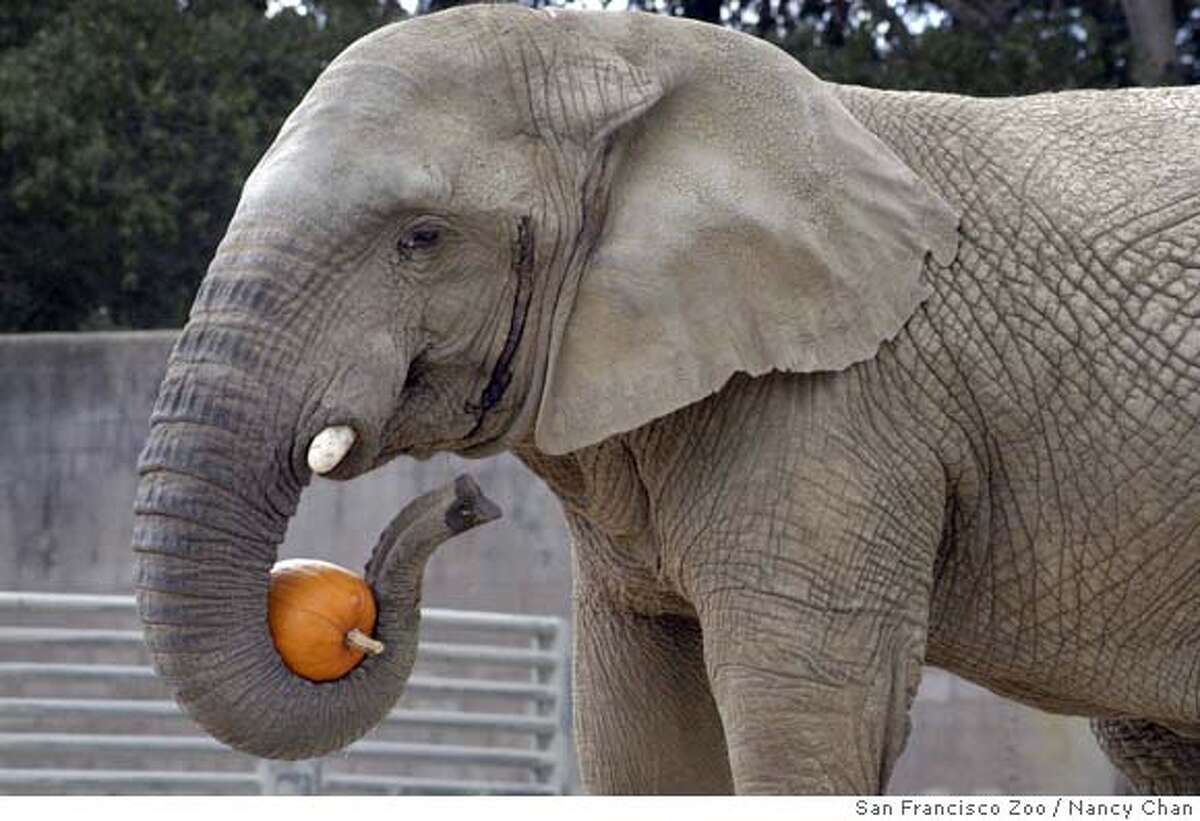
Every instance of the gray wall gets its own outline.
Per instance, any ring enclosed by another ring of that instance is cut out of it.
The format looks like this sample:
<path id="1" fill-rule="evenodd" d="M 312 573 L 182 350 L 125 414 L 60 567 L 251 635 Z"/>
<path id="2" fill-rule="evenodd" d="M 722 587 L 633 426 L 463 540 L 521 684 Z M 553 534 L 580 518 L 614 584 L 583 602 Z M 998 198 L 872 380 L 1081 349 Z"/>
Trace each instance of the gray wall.
<path id="1" fill-rule="evenodd" d="M 148 419 L 175 333 L 153 333 L 0 335 L 0 588 L 89 592 L 130 592 L 132 575 L 131 510 L 136 484 L 134 465 L 148 430 Z M 510 456 L 472 463 L 447 456 L 420 463 L 393 464 L 353 484 L 317 480 L 304 494 L 280 555 L 324 558 L 360 569 L 381 530 L 407 500 L 468 470 L 504 509 L 505 518 L 450 543 L 430 562 L 425 601 L 436 606 L 566 615 L 570 591 L 569 560 L 560 508 L 543 486 Z"/>
<path id="2" fill-rule="evenodd" d="M 0 589 L 129 593 L 132 568 L 130 511 L 136 482 L 134 466 L 147 430 L 148 417 L 174 333 L 0 335 Z M 405 501 L 467 469 L 505 510 L 505 518 L 450 543 L 430 562 L 425 599 L 427 606 L 569 615 L 570 564 L 561 512 L 542 484 L 509 456 L 469 463 L 448 456 L 421 463 L 397 463 L 352 483 L 317 482 L 306 491 L 280 556 L 322 557 L 356 569 L 362 565 L 378 533 Z M 1057 718 L 998 699 L 986 691 L 938 671 L 929 670 L 914 709 L 914 733 L 893 781 L 892 791 L 1093 793 L 1112 790 L 1115 780 L 1080 719 Z"/>

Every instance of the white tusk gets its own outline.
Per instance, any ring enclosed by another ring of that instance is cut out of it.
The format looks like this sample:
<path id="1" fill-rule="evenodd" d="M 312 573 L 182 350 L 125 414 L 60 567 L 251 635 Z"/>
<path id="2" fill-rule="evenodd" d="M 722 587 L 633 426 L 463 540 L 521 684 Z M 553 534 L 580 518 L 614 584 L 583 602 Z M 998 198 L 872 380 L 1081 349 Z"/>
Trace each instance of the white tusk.
<path id="1" fill-rule="evenodd" d="M 318 474 L 325 474 L 331 471 L 339 464 L 354 445 L 356 438 L 354 430 L 350 426 L 340 425 L 325 428 L 312 440 L 307 453 L 308 464 L 312 471 Z"/>

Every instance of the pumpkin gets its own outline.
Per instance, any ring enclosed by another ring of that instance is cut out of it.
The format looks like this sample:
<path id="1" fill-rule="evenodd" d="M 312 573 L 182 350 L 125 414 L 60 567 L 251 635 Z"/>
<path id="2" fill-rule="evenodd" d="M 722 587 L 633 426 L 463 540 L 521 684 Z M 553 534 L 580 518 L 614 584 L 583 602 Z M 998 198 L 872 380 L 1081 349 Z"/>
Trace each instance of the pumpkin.
<path id="1" fill-rule="evenodd" d="M 330 681 L 343 677 L 361 662 L 365 655 L 382 653 L 385 645 L 370 638 L 376 619 L 376 605 L 371 589 L 362 577 L 338 565 L 314 559 L 291 559 L 276 563 L 271 572 L 268 608 L 269 623 L 273 641 L 285 665 L 294 673 L 315 682 Z"/>

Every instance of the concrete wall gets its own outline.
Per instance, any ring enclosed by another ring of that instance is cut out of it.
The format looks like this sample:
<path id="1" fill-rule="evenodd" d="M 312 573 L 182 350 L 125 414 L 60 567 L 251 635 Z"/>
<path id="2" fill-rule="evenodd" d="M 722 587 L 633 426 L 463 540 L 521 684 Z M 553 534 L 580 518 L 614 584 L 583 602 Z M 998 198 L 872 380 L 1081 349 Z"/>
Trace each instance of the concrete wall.
<path id="1" fill-rule="evenodd" d="M 130 592 L 132 575 L 131 511 L 136 485 L 135 464 L 148 430 L 148 419 L 175 333 L 0 335 L 0 588 L 92 592 Z M 419 463 L 392 464 L 365 479 L 348 484 L 318 480 L 305 491 L 280 557 L 305 556 L 329 559 L 356 569 L 362 567 L 380 531 L 407 500 L 468 470 L 504 509 L 505 518 L 449 543 L 431 562 L 425 590 L 428 605 L 553 614 L 567 614 L 570 585 L 569 559 L 561 513 L 544 486 L 509 456 L 473 463 L 446 456 Z"/>
<path id="2" fill-rule="evenodd" d="M 0 336 L 0 589 L 129 593 L 132 570 L 131 508 L 136 482 L 134 467 L 147 430 L 148 417 L 174 333 L 154 333 Z M 397 463 L 352 483 L 317 482 L 306 491 L 280 555 L 322 557 L 350 567 L 361 567 L 379 532 L 405 501 L 465 470 L 474 474 L 489 495 L 502 505 L 506 518 L 448 544 L 430 563 L 425 600 L 429 606 L 569 615 L 570 566 L 562 515 L 543 485 L 509 456 L 472 463 L 442 456 L 426 463 Z M 1110 792 L 1115 779 L 1080 720 L 1054 717 L 998 699 L 986 691 L 938 671 L 928 671 L 914 713 L 914 733 L 892 783 L 892 792 Z"/>

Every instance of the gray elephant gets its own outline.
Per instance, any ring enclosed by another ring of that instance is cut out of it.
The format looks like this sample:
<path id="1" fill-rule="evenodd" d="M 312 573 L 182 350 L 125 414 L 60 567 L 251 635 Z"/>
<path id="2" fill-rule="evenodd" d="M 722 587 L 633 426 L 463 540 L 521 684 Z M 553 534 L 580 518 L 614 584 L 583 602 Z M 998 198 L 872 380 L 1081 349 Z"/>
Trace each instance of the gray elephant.
<path id="1" fill-rule="evenodd" d="M 311 473 L 348 480 L 401 455 L 514 453 L 560 497 L 573 537 L 577 748 L 585 787 L 594 792 L 868 793 L 882 790 L 905 741 L 922 664 L 935 664 L 1034 707 L 1092 717 L 1101 745 L 1142 791 L 1200 791 L 1200 784 L 1200 377 L 1200 92 L 1178 88 L 986 100 L 828 85 L 770 45 L 719 28 L 652 15 L 544 12 L 492 5 L 449 11 L 381 29 L 348 48 L 318 79 L 253 172 L 168 365 L 142 460 L 134 542 L 140 607 L 157 666 L 190 712 L 223 741 L 261 756 L 320 755 L 360 735 L 397 695 L 386 679 L 408 674 L 368 664 L 345 680 L 315 686 L 289 674 L 264 640 L 268 568 Z"/>

